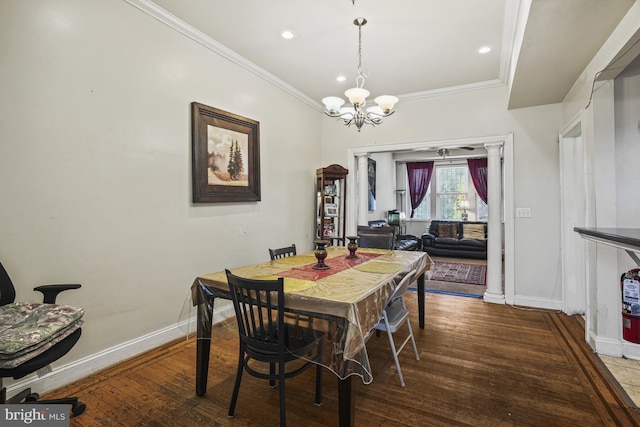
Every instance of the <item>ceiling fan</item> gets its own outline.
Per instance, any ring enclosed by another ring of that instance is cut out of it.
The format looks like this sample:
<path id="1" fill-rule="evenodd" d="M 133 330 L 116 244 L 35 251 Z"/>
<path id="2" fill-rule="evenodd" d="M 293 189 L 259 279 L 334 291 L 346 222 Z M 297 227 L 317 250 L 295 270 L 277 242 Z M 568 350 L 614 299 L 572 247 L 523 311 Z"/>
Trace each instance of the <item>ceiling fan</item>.
<path id="1" fill-rule="evenodd" d="M 467 146 L 463 147 L 453 147 L 445 148 L 445 147 L 437 149 L 437 151 L 438 155 L 442 157 L 443 159 L 450 155 L 450 149 L 462 149 L 471 151 L 475 149 L 475 148 L 470 146 Z"/>

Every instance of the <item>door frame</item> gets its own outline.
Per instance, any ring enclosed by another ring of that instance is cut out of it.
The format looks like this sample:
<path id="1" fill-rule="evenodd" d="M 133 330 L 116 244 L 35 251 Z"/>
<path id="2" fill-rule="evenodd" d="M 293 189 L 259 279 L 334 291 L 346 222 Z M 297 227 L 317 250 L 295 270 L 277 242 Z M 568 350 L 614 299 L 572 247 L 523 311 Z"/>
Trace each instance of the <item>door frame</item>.
<path id="1" fill-rule="evenodd" d="M 504 226 L 503 240 L 504 262 L 504 304 L 513 305 L 515 300 L 515 269 L 514 250 L 515 220 L 514 160 L 513 133 L 498 135 L 474 138 L 391 143 L 369 146 L 348 148 L 347 168 L 352 172 L 347 175 L 348 200 L 355 201 L 347 205 L 347 216 L 348 232 L 355 234 L 358 214 L 356 201 L 358 196 L 357 191 L 357 167 L 358 161 L 357 157 L 369 153 L 389 152 L 437 147 L 483 146 L 489 144 L 502 143 L 502 177 L 501 188 L 502 192 L 501 221 Z M 488 264 L 487 268 L 502 268 L 502 265 L 491 266 Z"/>
<path id="2" fill-rule="evenodd" d="M 560 191 L 561 223 L 560 264 L 562 291 L 562 307 L 563 312 L 570 315 L 577 314 L 585 314 L 586 310 L 588 288 L 586 284 L 587 271 L 584 243 L 579 235 L 574 231 L 574 227 L 586 227 L 587 175 L 587 166 L 586 162 L 584 121 L 582 111 L 562 129 L 559 135 Z"/>

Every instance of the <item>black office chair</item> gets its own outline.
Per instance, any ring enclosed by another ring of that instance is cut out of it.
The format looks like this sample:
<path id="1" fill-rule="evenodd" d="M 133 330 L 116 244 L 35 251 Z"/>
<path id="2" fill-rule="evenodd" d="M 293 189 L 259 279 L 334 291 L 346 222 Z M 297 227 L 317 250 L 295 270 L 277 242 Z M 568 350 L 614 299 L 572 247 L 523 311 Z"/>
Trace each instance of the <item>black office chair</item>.
<path id="1" fill-rule="evenodd" d="M 296 255 L 296 248 L 295 244 L 290 245 L 292 246 L 275 249 L 269 249 L 270 256 L 271 260 L 273 260 Z"/>
<path id="2" fill-rule="evenodd" d="M 236 379 L 228 414 L 231 418 L 234 414 L 243 370 L 255 377 L 268 380 L 270 385 L 279 387 L 280 411 L 280 425 L 284 427 L 286 423 L 285 400 L 285 379 L 301 374 L 314 363 L 321 360 L 324 334 L 307 327 L 284 323 L 284 301 L 283 278 L 272 280 L 256 280 L 243 278 L 232 274 L 227 268 L 226 273 L 236 314 L 240 339 L 239 358 Z M 316 363 L 316 377 L 315 404 L 321 404 L 322 395 L 322 365 Z M 256 360 L 269 365 L 268 373 L 254 369 Z M 285 364 L 294 361 L 299 361 L 300 365 L 286 373 Z"/>
<path id="3" fill-rule="evenodd" d="M 86 408 L 85 404 L 78 401 L 78 397 L 71 397 L 48 400 L 39 400 L 39 395 L 28 388 L 7 399 L 7 391 L 1 382 L 5 378 L 19 379 L 46 367 L 69 352 L 79 339 L 81 335 L 81 329 L 78 322 L 66 328 L 64 333 L 53 337 L 49 343 L 50 348 L 35 346 L 15 355 L 21 354 L 27 360 L 16 366 L 0 368 L 0 404 L 17 404 L 23 402 L 33 404 L 70 404 L 73 417 L 82 414 Z M 41 304 L 18 303 L 14 304 L 15 296 L 15 289 L 11 279 L 0 262 L 0 319 L 3 313 L 10 313 L 14 316 L 34 307 L 44 309 Z M 56 298 L 59 293 L 66 290 L 81 288 L 80 284 L 58 284 L 38 286 L 33 289 L 42 293 L 44 304 L 55 304 Z M 51 309 L 62 311 L 61 306 L 52 305 Z M 27 357 L 30 353 L 38 354 L 31 358 Z M 72 311 L 72 307 L 67 307 L 68 311 Z"/>
<path id="4" fill-rule="evenodd" d="M 394 248 L 394 235 L 390 233 L 362 233 L 359 235 L 358 246 L 362 248 L 369 248 L 388 249 L 390 250 Z"/>

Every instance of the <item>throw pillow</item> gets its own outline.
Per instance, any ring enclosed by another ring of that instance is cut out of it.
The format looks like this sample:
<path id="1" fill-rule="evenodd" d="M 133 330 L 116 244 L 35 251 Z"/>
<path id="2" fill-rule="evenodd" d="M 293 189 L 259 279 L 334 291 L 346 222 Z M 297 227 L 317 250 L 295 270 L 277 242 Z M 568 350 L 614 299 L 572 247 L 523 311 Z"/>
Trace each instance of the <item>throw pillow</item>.
<path id="1" fill-rule="evenodd" d="M 443 238 L 457 238 L 457 235 L 456 224 L 442 223 L 438 225 L 438 237 Z"/>
<path id="2" fill-rule="evenodd" d="M 484 225 L 480 224 L 463 224 L 463 238 L 485 240 Z"/>

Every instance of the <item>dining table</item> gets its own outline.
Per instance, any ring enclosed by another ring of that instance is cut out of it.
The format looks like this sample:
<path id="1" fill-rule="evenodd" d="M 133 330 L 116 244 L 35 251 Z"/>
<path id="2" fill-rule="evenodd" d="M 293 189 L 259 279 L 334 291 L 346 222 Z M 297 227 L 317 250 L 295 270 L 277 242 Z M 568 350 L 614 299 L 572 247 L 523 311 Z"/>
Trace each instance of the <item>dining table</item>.
<path id="1" fill-rule="evenodd" d="M 355 398 L 352 377 L 359 377 L 365 385 L 374 380 L 366 348 L 366 340 L 378 322 L 394 288 L 406 274 L 415 270 L 416 275 L 419 327 L 424 329 L 425 301 L 424 280 L 431 267 L 431 260 L 427 253 L 419 251 L 404 251 L 368 248 L 359 248 L 353 253 L 343 246 L 330 246 L 319 260 L 316 251 L 229 269 L 234 274 L 245 278 L 269 280 L 284 277 L 285 306 L 288 312 L 310 317 L 314 327 L 323 332 L 326 337 L 321 359 L 317 361 L 338 377 L 339 426 L 345 427 L 354 425 L 355 411 Z M 214 300 L 218 298 L 231 299 L 225 270 L 196 277 L 191 286 L 192 303 L 197 309 L 196 378 L 196 395 L 201 396 L 206 394 L 211 341 Z"/>

